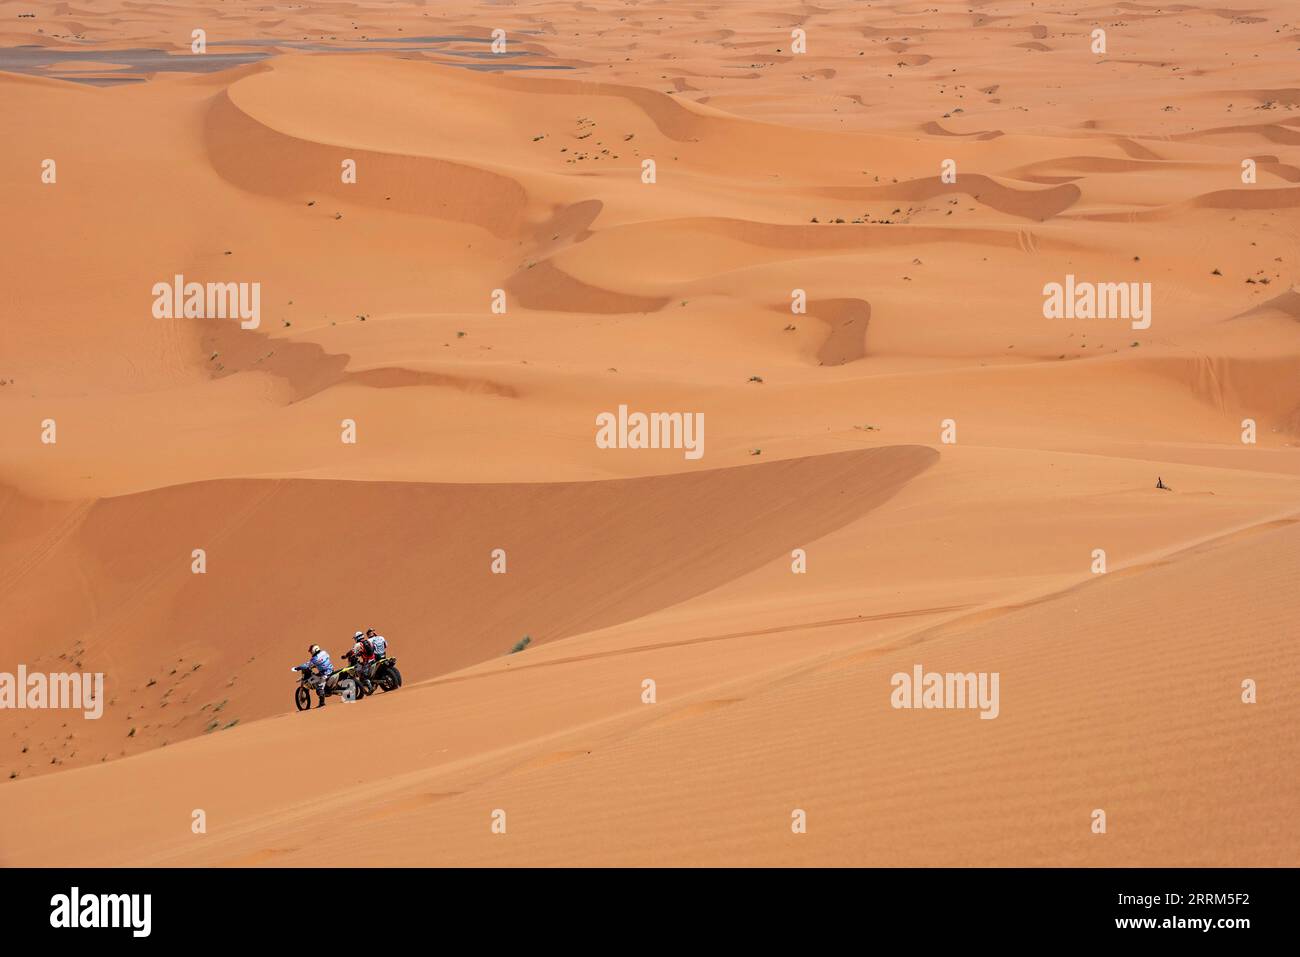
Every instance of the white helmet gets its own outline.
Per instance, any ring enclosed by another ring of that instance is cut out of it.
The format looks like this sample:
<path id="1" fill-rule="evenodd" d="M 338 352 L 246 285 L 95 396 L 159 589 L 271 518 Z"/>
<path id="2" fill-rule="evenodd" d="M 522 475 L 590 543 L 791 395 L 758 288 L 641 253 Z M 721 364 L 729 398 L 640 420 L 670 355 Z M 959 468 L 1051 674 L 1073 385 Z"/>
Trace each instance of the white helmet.
<path id="1" fill-rule="evenodd" d="M 309 653 L 312 655 L 316 655 L 321 651 L 321 647 L 317 644 L 313 644 L 310 646 Z"/>
<path id="2" fill-rule="evenodd" d="M 364 633 L 361 631 L 356 631 L 354 635 L 354 641 L 360 641 L 364 637 Z"/>

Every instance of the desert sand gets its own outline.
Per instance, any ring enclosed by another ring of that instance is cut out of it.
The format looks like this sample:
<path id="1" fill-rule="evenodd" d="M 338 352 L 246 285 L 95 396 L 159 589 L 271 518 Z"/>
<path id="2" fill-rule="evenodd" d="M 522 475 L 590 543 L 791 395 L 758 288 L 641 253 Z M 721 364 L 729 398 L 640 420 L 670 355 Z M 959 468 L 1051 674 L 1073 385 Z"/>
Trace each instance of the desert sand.
<path id="1" fill-rule="evenodd" d="M 103 672 L 107 702 L 97 721 L 70 710 L 0 709 L 0 865 L 308 865 L 321 862 L 321 821 L 347 842 L 353 863 L 383 865 L 1300 865 L 1300 587 L 1300 13 L 1290 3 L 964 3 L 581 2 L 33 3 L 0 0 L 0 290 L 0 672 Z M 406 679 L 399 691 L 296 713 L 290 670 L 317 641 L 336 658 L 367 625 L 386 635 Z M 1000 713 L 893 708 L 891 675 L 924 670 L 1000 675 Z M 155 318 L 151 288 L 174 278 L 261 284 L 257 327 L 222 318 Z M 595 416 L 619 408 L 703 414 L 704 451 L 599 447 Z M 1150 284 L 1149 320 L 1044 317 L 1044 286 L 1066 280 Z"/>

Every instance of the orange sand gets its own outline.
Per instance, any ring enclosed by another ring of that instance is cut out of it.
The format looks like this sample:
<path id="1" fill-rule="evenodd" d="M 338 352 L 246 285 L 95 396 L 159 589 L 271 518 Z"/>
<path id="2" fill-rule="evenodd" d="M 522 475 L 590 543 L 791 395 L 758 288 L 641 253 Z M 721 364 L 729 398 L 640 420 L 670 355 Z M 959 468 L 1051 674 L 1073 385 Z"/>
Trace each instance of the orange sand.
<path id="1" fill-rule="evenodd" d="M 321 818 L 352 840 L 358 864 L 1298 865 L 1300 604 L 1300 90 L 1295 87 L 1300 18 L 1281 0 L 1079 8 L 1062 0 L 994 5 L 719 2 L 358 3 L 143 5 L 87 0 L 19 20 L 27 5 L 0 0 L 0 47 L 47 46 L 58 74 L 140 76 L 110 88 L 0 71 L 0 188 L 6 220 L 0 263 L 0 671 L 104 671 L 109 699 L 100 721 L 61 711 L 0 711 L 0 865 L 311 864 Z M 367 624 L 387 634 L 407 681 L 398 693 L 296 714 L 288 670 L 316 640 L 337 656 Z M 597 448 L 594 418 L 616 407 L 705 413 L 706 454 Z M 924 669 L 1001 674 L 1001 715 L 892 709 L 890 675 Z M 1065 279 L 1153 284 L 1153 324 L 1043 318 L 1043 285 Z M 262 283 L 261 323 L 151 317 L 152 285 L 186 279 Z M 138 72 L 117 51 L 155 47 L 185 57 L 196 26 L 217 52 L 269 52 L 267 60 L 219 72 Z M 509 61 L 466 39 L 422 51 L 310 52 L 294 43 L 353 48 L 375 37 L 488 37 L 507 30 Z M 792 28 L 807 30 L 808 53 L 791 53 Z M 508 574 L 490 572 L 495 548 L 507 550 Z M 1099 25 L 1110 52 L 1088 50 Z"/>

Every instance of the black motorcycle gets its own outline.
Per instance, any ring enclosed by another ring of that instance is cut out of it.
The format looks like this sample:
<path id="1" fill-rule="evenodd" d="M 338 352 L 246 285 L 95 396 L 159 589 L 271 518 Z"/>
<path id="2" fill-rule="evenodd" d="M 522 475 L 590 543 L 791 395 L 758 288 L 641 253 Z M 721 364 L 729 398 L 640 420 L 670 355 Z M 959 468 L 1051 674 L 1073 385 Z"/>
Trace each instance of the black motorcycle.
<path id="1" fill-rule="evenodd" d="M 393 657 L 385 657 L 378 660 L 371 668 L 370 677 L 372 682 L 386 692 L 398 690 L 402 683 L 402 676 L 396 665 L 397 659 Z"/>
<path id="2" fill-rule="evenodd" d="M 396 666 L 397 659 L 393 657 L 386 657 L 379 659 L 367 666 L 362 665 L 357 656 L 350 654 L 346 658 L 350 663 L 349 667 L 357 676 L 359 697 L 374 694 L 377 689 L 387 692 L 396 690 L 402 683 L 402 677 Z"/>

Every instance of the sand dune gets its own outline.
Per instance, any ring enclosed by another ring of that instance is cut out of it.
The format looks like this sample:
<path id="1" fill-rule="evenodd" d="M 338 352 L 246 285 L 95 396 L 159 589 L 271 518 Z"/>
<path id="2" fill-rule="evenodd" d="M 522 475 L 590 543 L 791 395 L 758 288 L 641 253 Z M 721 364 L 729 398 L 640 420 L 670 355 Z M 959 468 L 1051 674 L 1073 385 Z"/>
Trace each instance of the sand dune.
<path id="1" fill-rule="evenodd" d="M 1081 8 L 1058 0 L 1001 6 L 736 2 L 355 3 L 146 5 L 97 0 L 37 9 L 0 0 L 0 183 L 9 227 L 0 257 L 0 669 L 104 671 L 108 701 L 99 721 L 56 710 L 0 710 L 0 864 L 312 865 L 315 822 L 327 814 L 367 864 L 1296 864 L 1293 621 L 1300 493 L 1300 126 L 1293 11 L 1277 0 Z M 292 666 L 314 640 L 336 653 L 366 624 L 388 633 L 407 680 L 398 693 L 291 714 Z M 914 666 L 1002 674 L 1000 716 L 890 708 L 889 678 Z M 600 448 L 595 416 L 619 408 L 703 415 L 705 450 Z M 174 280 L 259 284 L 258 320 L 154 318 L 152 288 Z M 1045 318 L 1045 287 L 1068 279 L 1137 297 L 1149 283 L 1146 317 Z M 383 729 L 367 759 L 319 771 L 304 757 L 310 741 L 348 741 L 360 722 Z M 190 832 L 192 809 L 209 812 L 208 834 Z M 506 837 L 488 829 L 496 808 L 510 815 Z M 1107 810 L 1108 834 L 1088 830 L 1095 808 Z M 807 834 L 790 832 L 793 809 L 808 812 Z"/>
<path id="2" fill-rule="evenodd" d="M 281 712 L 290 699 L 283 673 L 314 641 L 343 652 L 353 628 L 337 622 L 366 619 L 366 608 L 384 607 L 391 632 L 409 634 L 402 657 L 413 674 L 437 674 L 503 654 L 526 633 L 539 643 L 642 615 L 714 587 L 803 541 L 813 540 L 878 504 L 937 456 L 931 449 L 886 448 L 674 476 L 589 484 L 517 486 L 446 486 L 288 481 L 203 483 L 99 501 L 75 512 L 75 525 L 58 513 L 14 544 L 41 561 L 17 568 L 4 583 L 4 604 L 16 617 L 17 633 L 78 635 L 74 644 L 49 646 L 30 660 L 33 669 L 76 658 L 86 669 L 103 670 L 125 706 L 119 718 L 90 723 L 73 744 L 37 745 L 22 770 L 41 770 L 37 757 L 82 765 L 199 733 L 213 720 L 198 707 L 224 703 L 223 712 L 244 721 Z M 31 721 L 10 721 L 13 741 L 39 739 L 55 716 L 33 711 Z M 275 634 L 283 661 L 267 658 L 252 634 Z M 204 576 L 191 573 L 191 551 L 203 547 L 212 565 Z M 493 549 L 504 549 L 507 573 L 491 574 Z M 246 608 L 234 630 L 227 609 Z M 138 641 L 139 632 L 163 636 L 159 643 Z M 115 545 L 131 539 L 129 563 Z M 27 512 L 11 494 L 12 509 Z M 327 562 L 341 538 L 345 547 Z"/>
<path id="3" fill-rule="evenodd" d="M 275 719 L 104 766 L 71 771 L 24 785 L 29 804 L 15 805 L 18 786 L 0 792 L 7 809 L 22 808 L 29 827 L 5 826 L 6 863 L 114 862 L 308 865 L 320 855 L 312 836 L 324 815 L 364 864 L 762 863 L 927 864 L 1024 863 L 1214 865 L 1249 857 L 1258 864 L 1289 864 L 1297 848 L 1270 825 L 1295 803 L 1294 748 L 1279 744 L 1296 715 L 1284 688 L 1298 677 L 1285 630 L 1297 611 L 1288 580 L 1300 552 L 1294 521 L 1165 561 L 1140 575 L 1109 578 L 977 621 L 880 637 L 840 636 L 838 644 L 805 628 L 796 649 L 755 634 L 730 636 L 748 649 L 744 662 L 712 643 L 618 650 L 618 630 L 587 640 L 578 655 L 560 641 L 518 669 L 510 659 L 361 705 L 390 731 L 371 745 L 370 766 L 321 775 L 282 758 L 314 719 L 313 734 L 346 735 L 352 708 Z M 969 669 L 972 659 L 996 664 L 1010 693 L 996 722 L 970 713 L 899 712 L 888 707 L 890 673 L 921 661 L 931 669 Z M 97 795 L 95 818 L 64 821 L 52 811 L 64 779 Z M 1237 573 L 1255 580 L 1249 640 L 1224 642 L 1242 613 Z M 247 804 L 237 768 L 245 763 L 262 768 L 256 810 Z M 1237 701 L 1243 677 L 1276 696 L 1254 709 Z M 636 695 L 644 675 L 658 675 L 665 700 L 643 706 Z M 205 836 L 188 832 L 192 805 L 221 823 Z M 1154 628 L 1146 610 L 1170 592 L 1182 596 Z M 1106 809 L 1112 828 L 1103 836 L 1089 832 L 1090 814 Z M 808 834 L 794 837 L 788 823 L 795 808 L 808 814 Z M 507 835 L 490 833 L 490 814 L 507 811 Z M 1230 840 L 1187 842 L 1186 827 Z M 561 705 L 547 690 L 557 682 L 572 690 Z"/>

